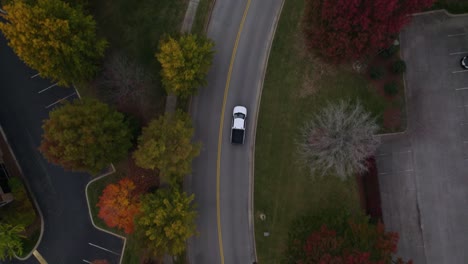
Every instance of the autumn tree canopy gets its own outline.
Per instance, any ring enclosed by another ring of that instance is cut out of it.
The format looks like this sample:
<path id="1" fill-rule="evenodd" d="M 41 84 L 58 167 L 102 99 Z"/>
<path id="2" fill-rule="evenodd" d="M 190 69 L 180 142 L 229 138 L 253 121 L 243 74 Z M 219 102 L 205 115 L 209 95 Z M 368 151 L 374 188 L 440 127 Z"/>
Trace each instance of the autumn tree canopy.
<path id="1" fill-rule="evenodd" d="M 22 225 L 13 225 L 4 223 L 0 223 L 0 260 L 12 259 L 15 255 L 21 255 L 23 251 L 23 244 L 21 239 L 25 237 L 23 234 L 26 228 Z"/>
<path id="2" fill-rule="evenodd" d="M 309 47 L 328 60 L 338 62 L 349 61 L 355 59 L 359 59 L 367 55 L 372 55 L 381 49 L 387 48 L 398 35 L 403 26 L 409 22 L 411 13 L 418 12 L 431 6 L 434 0 L 307 0 L 303 23 L 306 43 Z"/>
<path id="3" fill-rule="evenodd" d="M 186 240 L 196 233 L 196 228 L 195 222 L 196 214 L 192 202 L 195 196 L 180 192 L 175 189 L 161 189 L 153 193 L 144 195 L 141 200 L 141 212 L 137 219 L 137 226 L 142 240 L 155 255 L 159 257 L 167 254 L 175 256 L 184 252 Z"/>
<path id="4" fill-rule="evenodd" d="M 142 134 L 138 140 L 138 148 L 133 154 L 136 164 L 142 168 L 151 169 L 159 169 L 161 177 L 173 177 L 177 178 L 190 173 L 192 160 L 195 157 L 199 154 L 199 145 L 191 142 L 194 130 L 192 126 L 191 120 L 188 114 L 178 111 L 175 115 L 167 114 L 155 120 L 151 121 L 147 127 L 143 128 Z"/>
<path id="5" fill-rule="evenodd" d="M 163 85 L 168 93 L 173 93 L 182 97 L 187 97 L 195 92 L 197 88 L 206 84 L 206 76 L 212 63 L 214 42 L 204 37 L 191 34 L 182 36 L 177 39 L 171 37 L 161 40 L 158 53 L 157 52 L 156 57 L 163 67 L 161 72 Z"/>
<path id="6" fill-rule="evenodd" d="M 135 194 L 136 186 L 128 177 L 120 180 L 117 184 L 110 184 L 104 189 L 97 205 L 100 209 L 98 215 L 109 227 L 116 227 L 119 229 L 123 229 L 126 234 L 134 233 L 134 217 L 139 211 L 139 196 L 136 192 Z"/>
<path id="7" fill-rule="evenodd" d="M 107 105 L 96 100 L 85 98 L 81 100 L 76 100 L 71 103 L 68 102 L 61 106 L 53 110 L 49 114 L 49 119 L 44 120 L 43 127 L 44 132 L 40 146 L 40 150 L 47 159 L 52 163 L 60 165 L 66 169 L 78 171 L 87 171 L 91 173 L 97 173 L 111 163 L 118 161 L 126 156 L 131 145 L 131 133 L 127 122 L 124 118 L 124 115 L 114 110 Z"/>
<path id="8" fill-rule="evenodd" d="M 0 29 L 4 34 L 9 44 L 20 59 L 32 68 L 38 71 L 42 77 L 49 78 L 57 82 L 61 85 L 68 85 L 92 78 L 98 69 L 97 64 L 102 57 L 107 44 L 103 39 L 99 39 L 96 35 L 96 24 L 92 16 L 84 14 L 80 8 L 71 6 L 63 0 L 39 0 L 37 1 L 11 1 L 2 7 L 7 13 L 1 15 L 6 21 L 0 23 Z"/>

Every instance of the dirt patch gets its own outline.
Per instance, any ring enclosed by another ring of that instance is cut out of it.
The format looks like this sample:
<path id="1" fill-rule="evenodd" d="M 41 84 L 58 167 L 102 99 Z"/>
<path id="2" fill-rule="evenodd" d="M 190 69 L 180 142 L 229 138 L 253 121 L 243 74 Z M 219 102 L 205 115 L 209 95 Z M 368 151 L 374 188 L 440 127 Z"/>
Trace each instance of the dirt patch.
<path id="1" fill-rule="evenodd" d="M 301 89 L 299 89 L 298 97 L 302 98 L 313 95 L 318 91 L 320 86 L 319 83 L 326 77 L 335 76 L 337 73 L 337 66 L 335 65 L 328 64 L 321 59 L 317 57 L 308 56 L 306 59 L 310 62 L 308 68 L 303 72 L 305 72 Z"/>

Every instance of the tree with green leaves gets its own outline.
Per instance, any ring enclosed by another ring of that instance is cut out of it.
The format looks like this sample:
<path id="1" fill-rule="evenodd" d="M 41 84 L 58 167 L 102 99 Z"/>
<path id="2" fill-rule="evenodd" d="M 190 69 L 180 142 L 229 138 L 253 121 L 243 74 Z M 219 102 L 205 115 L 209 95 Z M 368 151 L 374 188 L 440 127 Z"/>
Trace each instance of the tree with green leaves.
<path id="1" fill-rule="evenodd" d="M 86 171 L 95 174 L 107 166 L 112 162 L 118 161 L 126 156 L 131 145 L 132 135 L 127 121 L 125 120 L 124 115 L 111 108 L 107 105 L 96 100 L 84 98 L 83 100 L 76 100 L 71 103 L 67 102 L 62 106 L 55 109 L 49 113 L 49 119 L 45 120 L 43 124 L 44 133 L 42 139 L 40 150 L 47 159 L 52 163 L 60 165 L 66 169 L 78 171 Z"/>
<path id="2" fill-rule="evenodd" d="M 168 93 L 173 93 L 183 98 L 187 97 L 196 92 L 198 87 L 206 84 L 206 77 L 209 69 L 212 63 L 214 51 L 213 52 L 214 42 L 204 37 L 191 34 L 183 35 L 177 39 L 171 37 L 161 40 L 158 53 L 157 52 L 156 57 L 162 66 L 162 81 Z"/>
<path id="3" fill-rule="evenodd" d="M 23 252 L 23 247 L 22 238 L 25 238 L 25 235 L 22 235 L 26 228 L 22 225 L 13 225 L 4 223 L 0 223 L 0 260 L 11 259 L 16 255 L 21 255 Z"/>
<path id="4" fill-rule="evenodd" d="M 197 214 L 192 203 L 195 195 L 188 195 L 175 189 L 160 189 L 153 193 L 143 195 L 141 201 L 140 214 L 137 219 L 137 233 L 142 241 L 145 241 L 145 243 L 155 256 L 160 257 L 166 254 L 177 256 L 184 252 L 185 248 L 186 240 L 196 233 L 195 219 Z"/>
<path id="5" fill-rule="evenodd" d="M 138 140 L 138 148 L 133 154 L 136 165 L 142 168 L 149 169 L 159 169 L 160 175 L 167 180 L 171 180 L 166 177 L 171 177 L 177 179 L 191 172 L 191 167 L 192 159 L 198 155 L 200 147 L 199 144 L 190 142 L 194 131 L 189 114 L 178 111 L 175 115 L 167 114 L 155 120 L 151 121 L 147 127 L 143 128 L 142 134 Z"/>
<path id="6" fill-rule="evenodd" d="M 99 60 L 103 57 L 104 51 L 107 45 L 106 41 L 96 36 L 96 24 L 92 16 L 85 14 L 81 8 L 71 6 L 62 0 L 39 0 L 37 1 L 11 1 L 3 7 L 6 13 L 1 15 L 6 21 L 0 23 L 0 29 L 4 34 L 9 44 L 20 59 L 32 68 L 38 71 L 42 77 L 49 78 L 57 82 L 61 85 L 69 85 L 87 80 L 93 77 L 98 69 Z"/>

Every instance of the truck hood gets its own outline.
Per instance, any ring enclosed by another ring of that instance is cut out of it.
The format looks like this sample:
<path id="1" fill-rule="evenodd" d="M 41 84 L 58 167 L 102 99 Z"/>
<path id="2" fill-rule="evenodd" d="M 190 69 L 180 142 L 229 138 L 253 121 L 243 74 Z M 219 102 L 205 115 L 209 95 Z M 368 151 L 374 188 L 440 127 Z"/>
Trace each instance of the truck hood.
<path id="1" fill-rule="evenodd" d="M 237 113 L 241 113 L 245 115 L 246 117 L 247 115 L 247 111 L 246 107 L 242 106 L 235 106 L 233 110 L 233 115 Z"/>

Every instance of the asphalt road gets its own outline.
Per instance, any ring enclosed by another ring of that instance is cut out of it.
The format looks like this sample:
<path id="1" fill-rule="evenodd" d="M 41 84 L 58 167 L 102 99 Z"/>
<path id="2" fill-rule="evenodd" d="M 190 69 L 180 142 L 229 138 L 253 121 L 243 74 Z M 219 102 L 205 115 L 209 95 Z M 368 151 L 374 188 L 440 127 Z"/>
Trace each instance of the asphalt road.
<path id="1" fill-rule="evenodd" d="M 215 4 L 208 30 L 208 36 L 216 42 L 216 53 L 211 71 L 208 76 L 208 86 L 201 89 L 198 96 L 193 99 L 192 112 L 196 131 L 195 139 L 203 143 L 201 154 L 195 161 L 189 189 L 196 195 L 195 200 L 198 205 L 199 216 L 197 223 L 199 235 L 189 242 L 189 256 L 193 263 L 205 264 L 209 263 L 246 264 L 255 262 L 255 254 L 251 214 L 251 172 L 254 130 L 265 64 L 273 34 L 275 22 L 280 11 L 282 0 L 239 1 L 217 0 Z M 244 145 L 230 145 L 230 129 L 232 117 L 232 110 L 235 105 L 244 105 L 248 109 L 246 141 Z M 217 167 L 218 153 L 220 159 L 219 178 L 219 210 L 220 224 L 218 227 L 217 194 Z M 236 52 L 233 58 L 232 71 L 229 70 L 234 49 Z M 243 28 L 238 39 L 238 46 L 235 45 L 239 29 Z M 222 135 L 220 147 L 217 142 L 221 131 Z M 230 76 L 230 80 L 228 90 L 225 85 Z M 227 90 L 226 101 L 223 105 L 223 99 Z M 225 119 L 220 131 L 221 118 Z M 242 25 L 244 14 L 246 19 Z"/>
<path id="2" fill-rule="evenodd" d="M 73 89 L 60 87 L 49 87 L 53 85 L 47 80 L 42 79 L 38 76 L 32 78 L 36 73 L 23 64 L 6 44 L 6 40 L 0 35 L 0 123 L 3 127 L 8 139 L 42 212 L 44 219 L 44 232 L 38 251 L 49 264 L 62 264 L 83 263 L 97 259 L 106 259 L 112 263 L 118 263 L 124 242 L 116 237 L 95 229 L 91 223 L 85 198 L 85 186 L 91 178 L 88 174 L 67 172 L 46 162 L 38 151 L 42 133 L 42 120 L 48 118 L 48 111 L 55 107 L 58 100 L 62 99 L 66 100 L 76 98 Z M 31 256 L 27 261 L 15 261 L 11 263 L 39 263 Z"/>
<path id="3" fill-rule="evenodd" d="M 409 26 L 404 29 L 400 35 L 402 55 L 407 64 L 406 79 L 407 114 L 408 124 L 406 133 L 384 137 L 378 155 L 379 180 L 382 194 L 382 202 L 384 221 L 387 228 L 400 233 L 400 238 L 398 254 L 417 263 L 468 263 L 467 243 L 468 239 L 468 216 L 466 208 L 468 201 L 468 70 L 463 70 L 460 65 L 461 57 L 468 55 L 468 15 L 451 17 L 440 11 L 427 14 L 415 16 Z"/>

